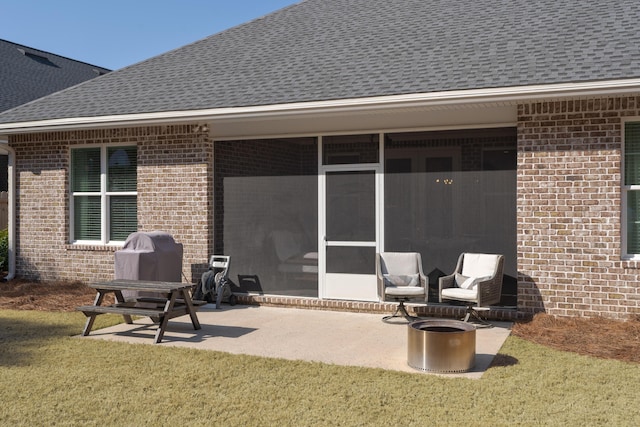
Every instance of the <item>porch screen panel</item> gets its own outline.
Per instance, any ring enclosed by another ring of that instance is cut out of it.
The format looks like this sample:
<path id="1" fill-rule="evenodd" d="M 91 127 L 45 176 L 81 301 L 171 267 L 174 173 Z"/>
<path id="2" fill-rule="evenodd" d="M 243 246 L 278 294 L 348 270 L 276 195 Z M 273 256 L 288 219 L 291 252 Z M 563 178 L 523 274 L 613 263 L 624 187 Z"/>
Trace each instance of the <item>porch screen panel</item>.
<path id="1" fill-rule="evenodd" d="M 318 239 L 317 142 L 315 138 L 291 138 L 274 140 L 226 141 L 216 142 L 214 147 L 215 165 L 215 232 L 214 245 L 217 254 L 230 256 L 230 276 L 234 290 L 267 294 L 318 297 Z"/>
<path id="2" fill-rule="evenodd" d="M 357 164 L 370 163 L 378 163 L 379 155 L 379 134 L 363 134 L 361 135 L 347 135 L 327 136 L 323 137 L 323 165 Z"/>
<path id="3" fill-rule="evenodd" d="M 430 301 L 437 302 L 438 277 L 453 272 L 459 255 L 463 252 L 497 253 L 505 255 L 505 270 L 502 304 L 515 307 L 517 294 L 516 237 L 516 140 L 515 129 L 501 129 L 430 132 L 389 134 L 385 143 L 385 251 L 413 251 L 421 253 L 425 273 L 430 277 Z"/>
<path id="4" fill-rule="evenodd" d="M 376 216 L 375 211 L 375 174 L 370 171 L 357 171 L 355 172 L 344 172 L 328 173 L 326 177 L 327 197 L 327 223 L 326 238 L 330 241 L 375 241 L 376 236 L 375 227 Z"/>
<path id="5" fill-rule="evenodd" d="M 376 250 L 372 247 L 327 247 L 327 264 L 326 269 L 328 273 L 361 274 L 375 274 L 375 258 Z"/>

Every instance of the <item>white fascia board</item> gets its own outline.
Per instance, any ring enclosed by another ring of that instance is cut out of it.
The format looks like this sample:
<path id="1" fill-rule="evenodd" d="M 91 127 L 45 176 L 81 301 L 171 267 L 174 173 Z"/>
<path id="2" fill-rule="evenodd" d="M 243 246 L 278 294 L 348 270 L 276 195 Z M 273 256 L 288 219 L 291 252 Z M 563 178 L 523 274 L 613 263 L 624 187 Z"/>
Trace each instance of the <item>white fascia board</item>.
<path id="1" fill-rule="evenodd" d="M 640 93 L 640 79 L 633 79 L 540 85 L 449 91 L 361 98 L 241 107 L 219 108 L 198 110 L 176 111 L 89 117 L 66 118 L 36 121 L 0 124 L 0 131 L 5 135 L 17 133 L 38 132 L 67 129 L 165 124 L 175 122 L 189 122 L 240 119 L 266 118 L 272 116 L 289 116 L 315 114 L 329 114 L 401 108 L 452 108 L 475 104 L 512 103 L 549 99 L 572 98 L 590 96 L 609 96 L 633 93 Z"/>

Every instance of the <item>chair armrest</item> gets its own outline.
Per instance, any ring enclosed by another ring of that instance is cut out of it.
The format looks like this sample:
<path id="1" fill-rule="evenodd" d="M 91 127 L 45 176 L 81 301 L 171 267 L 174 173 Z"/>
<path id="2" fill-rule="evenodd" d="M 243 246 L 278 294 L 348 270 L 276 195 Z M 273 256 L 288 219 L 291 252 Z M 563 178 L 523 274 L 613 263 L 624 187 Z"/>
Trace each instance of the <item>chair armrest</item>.
<path id="1" fill-rule="evenodd" d="M 424 302 L 426 303 L 428 302 L 429 292 L 429 287 L 428 278 L 423 274 L 419 273 L 419 277 L 420 285 L 424 290 L 425 291 L 425 295 Z"/>
<path id="2" fill-rule="evenodd" d="M 499 254 L 498 259 L 493 276 L 487 280 L 477 284 L 478 296 L 478 306 L 486 306 L 499 303 L 502 295 L 503 274 L 504 264 L 504 256 Z"/>
<path id="3" fill-rule="evenodd" d="M 439 298 L 439 302 L 443 302 L 442 299 L 441 293 L 443 289 L 455 287 L 455 274 L 451 275 L 445 276 L 443 276 L 438 279 L 439 286 L 439 290 L 438 294 Z"/>
<path id="4" fill-rule="evenodd" d="M 502 277 L 495 276 L 491 278 L 477 283 L 478 300 L 477 302 L 478 306 L 482 307 L 497 303 L 501 300 Z"/>

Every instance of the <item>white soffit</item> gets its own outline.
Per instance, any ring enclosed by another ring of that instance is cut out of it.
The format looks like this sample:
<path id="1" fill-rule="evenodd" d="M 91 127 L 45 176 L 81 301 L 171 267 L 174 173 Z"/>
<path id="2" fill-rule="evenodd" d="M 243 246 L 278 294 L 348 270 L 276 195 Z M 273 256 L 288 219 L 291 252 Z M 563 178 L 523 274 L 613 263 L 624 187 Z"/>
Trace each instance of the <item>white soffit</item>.
<path id="1" fill-rule="evenodd" d="M 65 118 L 26 122 L 0 124 L 0 133 L 7 134 L 70 129 L 116 127 L 208 121 L 215 125 L 242 119 L 246 126 L 251 122 L 272 120 L 276 119 L 299 120 L 301 116 L 309 116 L 310 119 L 328 115 L 336 117 L 336 125 L 339 121 L 338 115 L 346 115 L 384 112 L 383 116 L 393 111 L 440 111 L 470 107 L 477 107 L 478 109 L 513 106 L 520 102 L 601 96 L 632 95 L 640 92 L 640 79 L 628 79 L 622 80 L 574 83 L 465 90 L 364 98 L 256 106 L 222 108 L 186 111 L 173 111 L 93 117 Z"/>
<path id="2" fill-rule="evenodd" d="M 264 118 L 215 120 L 211 121 L 211 136 L 217 139 L 243 138 L 277 136 L 368 131 L 382 131 L 439 128 L 486 127 L 510 125 L 515 126 L 517 119 L 517 109 L 515 105 L 504 106 L 485 106 L 481 108 L 453 108 L 441 109 L 419 108 L 406 108 L 336 114 L 324 114 L 297 116 L 287 116 Z"/>

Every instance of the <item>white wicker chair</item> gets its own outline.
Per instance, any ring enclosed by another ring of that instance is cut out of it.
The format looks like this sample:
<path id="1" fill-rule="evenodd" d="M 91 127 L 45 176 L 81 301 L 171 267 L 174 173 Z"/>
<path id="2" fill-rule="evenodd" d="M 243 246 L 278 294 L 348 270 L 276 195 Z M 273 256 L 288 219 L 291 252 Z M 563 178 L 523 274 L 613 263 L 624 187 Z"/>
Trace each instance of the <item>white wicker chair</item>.
<path id="1" fill-rule="evenodd" d="M 422 302 L 426 302 L 428 296 L 427 287 L 427 279 L 423 272 L 421 257 L 419 253 L 406 253 L 388 252 L 386 253 L 378 253 L 376 257 L 376 265 L 378 292 L 381 301 L 393 301 L 400 302 L 395 312 L 391 315 L 383 317 L 383 321 L 388 322 L 395 318 L 403 318 L 409 323 L 417 318 L 408 314 L 404 302 L 417 299 Z"/>
<path id="2" fill-rule="evenodd" d="M 463 320 L 467 322 L 471 318 L 486 325 L 490 325 L 478 315 L 476 307 L 485 307 L 499 302 L 501 298 L 503 277 L 504 259 L 503 255 L 492 254 L 462 253 L 459 257 L 454 273 L 450 275 L 439 278 L 439 298 L 440 302 L 447 300 L 463 301 L 467 306 L 467 311 Z"/>

